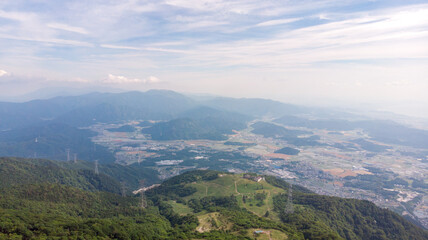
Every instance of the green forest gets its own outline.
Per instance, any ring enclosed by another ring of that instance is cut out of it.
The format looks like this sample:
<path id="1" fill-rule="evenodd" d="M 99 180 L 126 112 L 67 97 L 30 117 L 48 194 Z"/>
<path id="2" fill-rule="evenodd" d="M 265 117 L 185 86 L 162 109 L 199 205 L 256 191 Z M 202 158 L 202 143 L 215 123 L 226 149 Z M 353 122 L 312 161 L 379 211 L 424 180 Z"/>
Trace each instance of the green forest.
<path id="1" fill-rule="evenodd" d="M 124 168 L 119 171 L 105 171 L 108 167 L 100 165 L 104 172 L 97 174 L 83 162 L 72 164 L 39 159 L 0 158 L 0 239 L 262 239 L 266 237 L 274 239 L 427 239 L 428 233 L 389 210 L 379 208 L 370 202 L 317 195 L 302 187 L 293 185 L 275 177 L 252 174 L 233 174 L 215 171 L 201 170 L 190 171 L 166 180 L 159 186 L 146 191 L 143 198 L 140 194 L 132 195 L 130 190 L 135 190 L 135 180 L 149 179 L 149 175 L 135 175 L 133 168 Z M 290 188 L 293 193 L 292 205 L 293 211 L 288 211 Z M 123 177 L 130 172 L 135 179 Z M 123 185 L 129 186 L 127 190 L 123 192 Z"/>

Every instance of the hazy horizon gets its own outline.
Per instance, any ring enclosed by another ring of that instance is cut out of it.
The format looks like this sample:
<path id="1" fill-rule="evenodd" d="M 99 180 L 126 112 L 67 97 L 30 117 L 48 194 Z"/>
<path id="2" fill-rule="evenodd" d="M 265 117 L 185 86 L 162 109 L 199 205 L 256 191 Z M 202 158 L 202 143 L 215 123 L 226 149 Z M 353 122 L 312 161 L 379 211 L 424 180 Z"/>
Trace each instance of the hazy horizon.
<path id="1" fill-rule="evenodd" d="M 294 104 L 317 106 L 363 108 L 388 111 L 408 115 L 428 118 L 428 43 L 428 4 L 424 1 L 338 1 L 334 0 L 318 1 L 223 1 L 219 0 L 187 1 L 176 0 L 160 1 L 139 1 L 133 0 L 114 2 L 59 1 L 29 1 L 0 2 L 0 94 L 6 99 L 26 94 L 45 87 L 56 88 L 117 89 L 130 90 L 167 89 L 184 93 L 200 93 L 231 97 L 254 97 L 271 99 Z"/>
<path id="2" fill-rule="evenodd" d="M 396 110 L 400 108 L 388 108 L 384 106 L 371 104 L 367 103 L 363 103 L 352 105 L 352 103 L 331 103 L 325 102 L 316 104 L 312 102 L 296 101 L 284 101 L 280 99 L 276 99 L 267 97 L 256 97 L 255 98 L 272 100 L 288 104 L 293 104 L 298 106 L 315 107 L 319 107 L 357 113 L 369 116 L 374 116 L 384 118 L 393 116 L 398 117 L 408 117 L 414 120 L 420 119 L 422 124 L 420 127 L 424 128 L 428 128 L 428 116 L 423 112 L 419 114 L 415 109 L 409 109 L 401 111 Z M 0 102 L 14 102 L 19 103 L 33 101 L 33 100 L 48 99 L 64 96 L 78 96 L 97 92 L 102 93 L 122 93 L 134 91 L 138 91 L 143 92 L 151 90 L 170 90 L 168 89 L 156 89 L 156 88 L 145 90 L 131 90 L 115 88 L 110 88 L 106 87 L 102 88 L 91 88 L 53 87 L 51 88 L 42 88 L 18 96 L 6 97 L 0 98 Z M 243 98 L 252 98 L 247 96 L 240 96 L 234 95 L 230 96 L 213 94 L 200 92 L 201 93 L 184 92 L 176 91 L 176 92 L 198 100 L 204 99 L 207 100 L 213 98 L 220 97 Z M 415 106 L 416 109 L 419 106 Z"/>

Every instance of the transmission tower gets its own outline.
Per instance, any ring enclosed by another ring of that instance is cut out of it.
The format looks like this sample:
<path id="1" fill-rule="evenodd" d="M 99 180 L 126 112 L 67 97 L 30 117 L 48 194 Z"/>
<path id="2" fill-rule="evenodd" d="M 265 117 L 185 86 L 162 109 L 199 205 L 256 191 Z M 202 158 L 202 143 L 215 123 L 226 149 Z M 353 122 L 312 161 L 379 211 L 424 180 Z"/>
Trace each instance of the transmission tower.
<path id="1" fill-rule="evenodd" d="M 98 165 L 98 160 L 95 160 L 95 174 L 98 175 L 99 174 Z"/>
<path id="2" fill-rule="evenodd" d="M 67 161 L 70 161 L 70 149 L 66 149 L 67 155 Z"/>
<path id="3" fill-rule="evenodd" d="M 126 188 L 125 183 L 123 180 L 121 183 L 121 193 L 122 197 L 126 197 Z"/>
<path id="4" fill-rule="evenodd" d="M 144 190 L 142 190 L 144 187 L 145 180 L 140 180 L 140 186 L 141 192 L 140 190 L 141 196 L 141 208 L 146 208 L 147 206 L 147 201 L 146 199 Z"/>
<path id="5" fill-rule="evenodd" d="M 289 214 L 294 213 L 294 209 L 292 199 L 292 185 L 290 182 L 288 192 L 288 199 L 285 211 L 288 215 Z"/>

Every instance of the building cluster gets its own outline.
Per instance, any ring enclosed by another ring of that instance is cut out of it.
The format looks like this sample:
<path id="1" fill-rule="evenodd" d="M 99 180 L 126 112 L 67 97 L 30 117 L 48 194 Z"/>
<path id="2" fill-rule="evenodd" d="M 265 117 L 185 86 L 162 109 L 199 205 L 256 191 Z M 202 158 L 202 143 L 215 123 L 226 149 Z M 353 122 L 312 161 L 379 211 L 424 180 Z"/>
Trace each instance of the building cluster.
<path id="1" fill-rule="evenodd" d="M 243 177 L 245 179 L 251 180 L 256 182 L 260 182 L 260 181 L 264 180 L 264 177 L 256 175 L 250 174 L 244 174 Z"/>

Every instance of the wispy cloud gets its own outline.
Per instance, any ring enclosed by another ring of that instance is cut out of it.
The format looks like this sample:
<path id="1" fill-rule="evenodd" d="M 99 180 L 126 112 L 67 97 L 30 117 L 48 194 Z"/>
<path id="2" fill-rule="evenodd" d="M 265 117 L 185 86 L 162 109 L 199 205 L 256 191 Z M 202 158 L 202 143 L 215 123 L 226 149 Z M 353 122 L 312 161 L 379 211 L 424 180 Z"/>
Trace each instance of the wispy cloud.
<path id="1" fill-rule="evenodd" d="M 0 70 L 0 83 L 12 85 L 16 85 L 20 87 L 24 85 L 37 85 L 41 84 L 64 83 L 69 83 L 86 84 L 92 82 L 89 80 L 84 78 L 78 77 L 69 77 L 47 76 L 43 76 L 43 74 L 35 74 L 37 75 L 29 74 L 15 74 L 8 72 L 4 70 Z"/>
<path id="2" fill-rule="evenodd" d="M 130 50 L 141 50 L 140 48 L 128 46 L 115 45 L 109 44 L 101 44 L 100 47 L 114 49 Z"/>
<path id="3" fill-rule="evenodd" d="M 299 20 L 302 18 L 292 18 L 290 19 L 279 19 L 267 21 L 256 24 L 255 26 L 259 27 L 272 26 L 285 24 L 294 22 Z"/>
<path id="4" fill-rule="evenodd" d="M 163 52 L 170 53 L 187 53 L 188 51 L 181 50 L 177 49 L 170 49 L 155 47 L 140 47 L 124 46 L 118 45 L 104 44 L 99 45 L 104 48 L 117 49 L 124 50 L 128 50 L 147 51 Z"/>
<path id="5" fill-rule="evenodd" d="M 8 12 L 0 9 L 0 18 L 3 18 L 12 20 L 16 21 L 23 22 L 34 19 L 35 15 L 36 14 L 13 11 Z"/>
<path id="6" fill-rule="evenodd" d="M 33 37 L 22 37 L 10 35 L 2 34 L 0 34 L 0 38 L 7 39 L 23 41 L 37 42 L 54 44 L 59 45 L 69 45 L 81 47 L 93 47 L 94 45 L 90 43 L 86 42 L 79 41 L 66 39 L 54 38 Z"/>
<path id="7" fill-rule="evenodd" d="M 8 71 L 3 70 L 0 69 L 0 77 L 7 76 L 11 75 L 7 72 Z"/>
<path id="8" fill-rule="evenodd" d="M 46 25 L 51 28 L 56 29 L 72 32 L 82 34 L 88 34 L 88 31 L 83 28 L 79 27 L 71 26 L 66 24 L 58 23 L 50 23 Z"/>
<path id="9" fill-rule="evenodd" d="M 248 81 L 248 88 L 268 77 L 277 79 L 279 85 L 273 90 L 284 88 L 293 89 L 285 83 L 292 80 L 305 82 L 300 90 L 311 83 L 316 86 L 316 81 L 335 82 L 335 87 L 344 87 L 340 83 L 349 75 L 375 79 L 382 86 L 393 87 L 411 77 L 415 79 L 412 86 L 422 85 L 428 74 L 423 67 L 428 61 L 428 4 L 412 4 L 419 1 L 393 1 L 351 0 L 347 1 L 331 0 L 308 1 L 248 0 L 156 0 L 92 1 L 75 0 L 66 2 L 46 1 L 35 1 L 31 4 L 24 4 L 19 1 L 5 1 L 0 4 L 0 67 L 17 74 L 19 70 L 30 76 L 51 76 L 59 81 L 82 79 L 100 84 L 120 84 L 148 86 L 157 78 L 141 78 L 128 76 L 147 76 L 148 72 L 176 86 L 200 86 L 201 92 L 216 89 L 221 92 L 230 84 Z M 355 87 L 356 82 L 362 82 L 361 89 L 372 84 L 353 78 L 351 85 Z M 413 70 L 407 75 L 395 74 L 400 68 Z M 253 92 L 262 91 L 267 85 L 257 87 Z M 12 78 L 3 74 L 3 80 Z"/>
<path id="10" fill-rule="evenodd" d="M 320 62 L 349 60 L 359 61 L 367 59 L 395 59 L 399 58 L 416 59 L 428 57 L 428 46 L 422 43 L 428 40 L 428 5 L 424 5 L 413 8 L 394 9 L 382 12 L 363 12 L 359 14 L 353 14 L 351 18 L 333 22 L 278 32 L 266 39 L 240 40 L 233 42 L 200 45 L 194 60 L 191 64 L 204 63 L 225 66 L 236 66 L 240 65 L 249 66 L 277 67 L 281 68 L 304 64 L 312 64 Z"/>
<path id="11" fill-rule="evenodd" d="M 152 76 L 150 76 L 147 78 L 142 79 L 136 78 L 129 78 L 124 76 L 109 74 L 107 78 L 102 81 L 103 83 L 114 84 L 142 84 L 157 83 L 161 81 L 156 77 Z"/>

